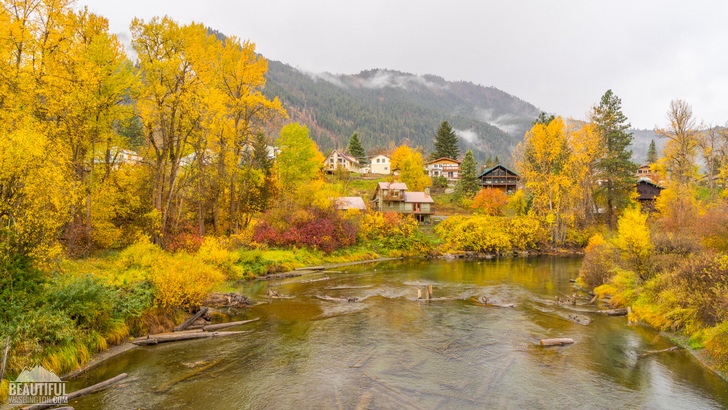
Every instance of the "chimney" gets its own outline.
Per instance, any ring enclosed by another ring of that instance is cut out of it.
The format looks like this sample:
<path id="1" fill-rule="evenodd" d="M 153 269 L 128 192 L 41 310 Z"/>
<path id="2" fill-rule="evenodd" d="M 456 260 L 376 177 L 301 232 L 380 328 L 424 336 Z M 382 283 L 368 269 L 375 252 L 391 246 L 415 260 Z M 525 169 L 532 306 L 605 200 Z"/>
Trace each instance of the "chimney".
<path id="1" fill-rule="evenodd" d="M 427 186 L 424 190 L 424 192 L 426 195 L 430 195 L 430 188 L 428 187 Z"/>

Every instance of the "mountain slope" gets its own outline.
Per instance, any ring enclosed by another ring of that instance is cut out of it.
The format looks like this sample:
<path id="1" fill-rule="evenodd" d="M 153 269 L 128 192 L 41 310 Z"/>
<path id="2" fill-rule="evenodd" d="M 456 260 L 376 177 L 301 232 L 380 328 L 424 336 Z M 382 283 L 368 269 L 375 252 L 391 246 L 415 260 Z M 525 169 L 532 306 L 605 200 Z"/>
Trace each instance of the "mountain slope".
<path id="1" fill-rule="evenodd" d="M 406 142 L 411 146 L 422 147 L 428 152 L 432 150 L 434 135 L 441 121 L 448 120 L 461 138 L 461 152 L 471 148 L 481 163 L 486 157 L 497 155 L 507 163 L 512 150 L 529 128 L 540 111 L 533 105 L 492 87 L 485 87 L 466 82 L 450 82 L 436 76 L 420 76 L 388 70 L 368 70 L 355 75 L 341 75 L 304 73 L 288 65 L 275 61 L 269 61 L 268 80 L 264 93 L 270 98 L 278 95 L 292 120 L 308 125 L 313 137 L 322 149 L 344 148 L 353 132 L 357 132 L 366 150 L 386 149 Z"/>

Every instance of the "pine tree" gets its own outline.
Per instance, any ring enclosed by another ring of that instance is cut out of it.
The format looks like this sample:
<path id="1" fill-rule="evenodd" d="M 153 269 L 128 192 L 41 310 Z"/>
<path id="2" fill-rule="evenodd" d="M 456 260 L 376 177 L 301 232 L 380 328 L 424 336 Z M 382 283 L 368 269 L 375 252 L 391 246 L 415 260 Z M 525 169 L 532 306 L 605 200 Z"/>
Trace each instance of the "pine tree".
<path id="1" fill-rule="evenodd" d="M 367 163 L 368 158 L 366 152 L 361 144 L 357 133 L 355 131 L 350 138 L 349 143 L 347 149 L 347 153 L 359 160 L 360 164 L 363 165 Z"/>
<path id="2" fill-rule="evenodd" d="M 654 139 L 652 139 L 647 152 L 647 156 L 646 160 L 647 164 L 651 164 L 656 163 L 658 159 L 658 155 L 655 142 Z"/>
<path id="3" fill-rule="evenodd" d="M 460 178 L 457 184 L 457 191 L 464 197 L 471 198 L 479 191 L 480 187 L 477 177 L 477 169 L 473 154 L 471 150 L 468 150 L 465 155 L 462 161 L 460 171 Z"/>
<path id="4" fill-rule="evenodd" d="M 601 158 L 597 161 L 596 168 L 601 180 L 607 181 L 604 185 L 606 215 L 608 226 L 613 227 L 615 223 L 615 215 L 629 204 L 629 196 L 634 191 L 635 175 L 637 165 L 631 161 L 632 151 L 627 149 L 632 142 L 633 138 L 632 133 L 628 132 L 630 125 L 627 121 L 627 117 L 621 112 L 621 100 L 609 90 L 602 96 L 600 104 L 592 109 L 592 121 L 595 125 L 604 150 Z"/>
<path id="5" fill-rule="evenodd" d="M 431 155 L 431 159 L 446 158 L 457 160 L 459 155 L 458 138 L 450 125 L 447 121 L 443 121 L 440 125 L 435 136 L 434 146 L 435 150 Z"/>

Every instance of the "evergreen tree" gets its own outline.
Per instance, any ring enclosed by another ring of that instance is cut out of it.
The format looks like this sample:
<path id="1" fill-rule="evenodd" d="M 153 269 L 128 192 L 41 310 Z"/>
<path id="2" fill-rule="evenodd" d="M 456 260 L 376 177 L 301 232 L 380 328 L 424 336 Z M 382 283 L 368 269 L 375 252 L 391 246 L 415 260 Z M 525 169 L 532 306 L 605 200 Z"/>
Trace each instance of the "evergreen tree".
<path id="1" fill-rule="evenodd" d="M 347 149 L 347 153 L 354 157 L 358 159 L 361 165 L 368 163 L 368 158 L 365 150 L 361 144 L 357 133 L 355 131 L 350 138 L 349 143 Z"/>
<path id="2" fill-rule="evenodd" d="M 610 227 L 615 227 L 615 215 L 629 204 L 629 196 L 634 191 L 635 175 L 637 165 L 631 161 L 632 152 L 628 148 L 633 139 L 632 133 L 628 132 L 630 125 L 627 121 L 627 117 L 621 112 L 621 99 L 608 90 L 602 97 L 599 105 L 593 108 L 592 115 L 592 121 L 595 125 L 603 148 L 603 154 L 597 162 L 596 167 L 599 178 L 606 182 L 603 186 L 606 203 L 606 220 Z"/>
<path id="3" fill-rule="evenodd" d="M 495 158 L 494 163 L 495 161 L 495 165 L 499 165 L 500 163 L 499 157 L 496 154 Z"/>
<path id="4" fill-rule="evenodd" d="M 647 156 L 646 160 L 647 164 L 651 164 L 656 163 L 658 159 L 658 155 L 655 142 L 654 139 L 652 139 L 647 152 Z"/>
<path id="5" fill-rule="evenodd" d="M 555 119 L 555 115 L 548 115 L 544 112 L 541 112 L 533 124 L 537 124 L 548 125 Z"/>
<path id="6" fill-rule="evenodd" d="M 477 178 L 477 169 L 473 154 L 471 150 L 468 150 L 463 158 L 460 169 L 460 177 L 456 189 L 463 197 L 470 198 L 474 197 L 480 189 L 479 182 Z"/>
<path id="7" fill-rule="evenodd" d="M 489 155 L 484 164 L 486 168 L 490 168 L 495 165 L 491 156 Z"/>
<path id="8" fill-rule="evenodd" d="M 440 125 L 435 136 L 434 146 L 435 150 L 431 155 L 432 159 L 445 158 L 457 160 L 459 155 L 458 138 L 448 122 L 449 121 L 443 121 Z"/>

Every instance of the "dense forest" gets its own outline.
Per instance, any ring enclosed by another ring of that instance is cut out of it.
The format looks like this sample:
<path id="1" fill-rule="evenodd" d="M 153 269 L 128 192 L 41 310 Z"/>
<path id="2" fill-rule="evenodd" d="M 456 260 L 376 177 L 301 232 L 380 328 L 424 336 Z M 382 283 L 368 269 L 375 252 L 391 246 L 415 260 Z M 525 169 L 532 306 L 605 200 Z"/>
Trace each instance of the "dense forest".
<path id="1" fill-rule="evenodd" d="M 391 149 L 403 143 L 428 151 L 432 151 L 435 133 L 441 121 L 446 120 L 458 131 L 462 152 L 472 149 L 478 163 L 491 156 L 510 159 L 510 153 L 530 127 L 539 112 L 533 105 L 492 87 L 485 87 L 466 82 L 451 82 L 432 75 L 421 76 L 389 70 L 369 70 L 353 75 L 307 74 L 280 62 L 270 61 L 264 93 L 268 98 L 278 97 L 292 120 L 308 125 L 314 139 L 322 150 L 346 147 L 349 138 L 355 131 L 368 151 Z"/>

